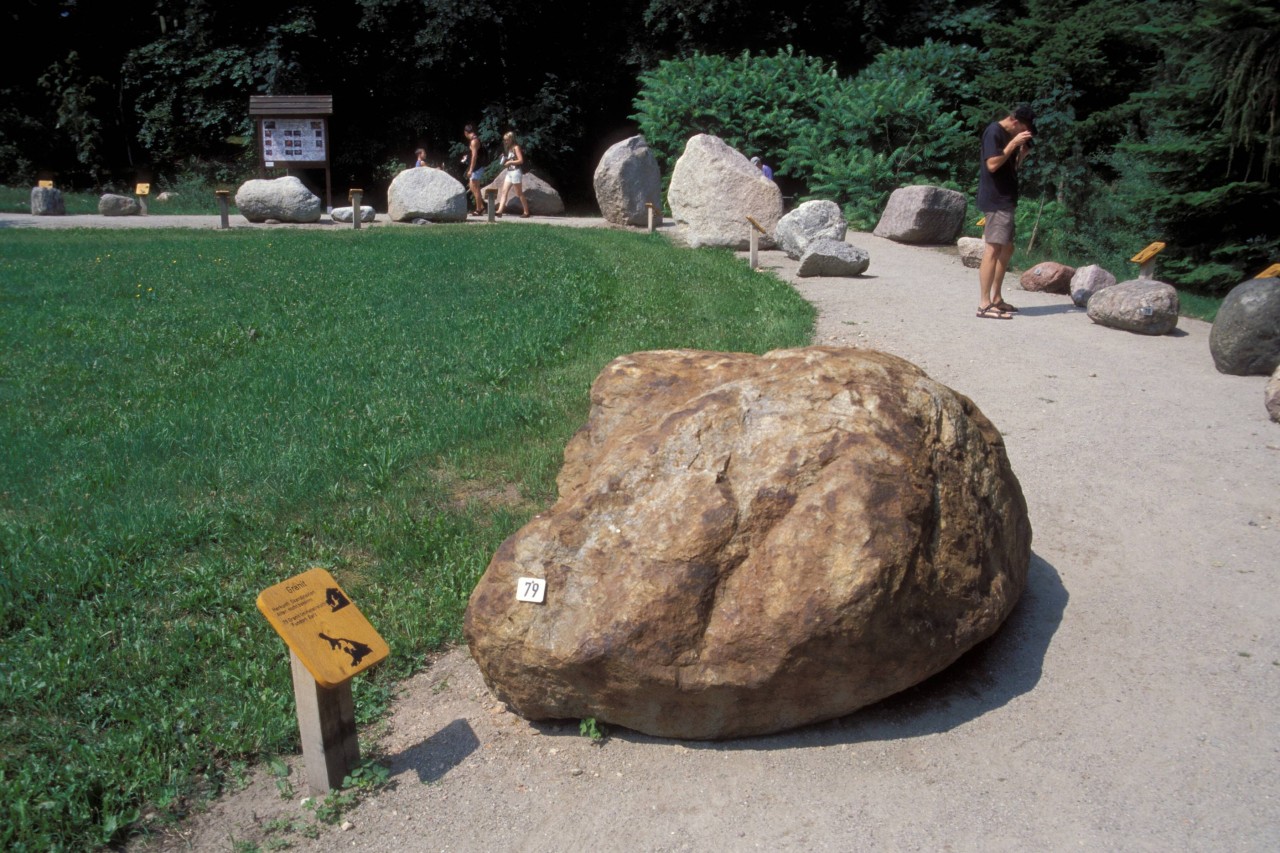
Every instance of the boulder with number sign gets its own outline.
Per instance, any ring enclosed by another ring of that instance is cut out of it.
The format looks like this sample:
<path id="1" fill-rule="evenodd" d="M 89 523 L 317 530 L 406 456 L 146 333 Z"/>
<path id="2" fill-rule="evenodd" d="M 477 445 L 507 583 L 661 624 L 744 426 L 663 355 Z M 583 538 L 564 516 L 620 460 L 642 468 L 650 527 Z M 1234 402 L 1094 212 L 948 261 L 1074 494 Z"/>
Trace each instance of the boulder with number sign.
<path id="1" fill-rule="evenodd" d="M 531 719 L 593 718 L 659 736 L 702 739 L 769 733 L 846 714 L 926 679 L 997 630 L 1020 596 L 1029 566 L 1031 530 L 1023 497 L 998 431 L 973 404 L 898 357 L 865 350 L 818 347 L 753 355 L 676 350 L 624 355 L 607 366 L 593 384 L 590 418 L 566 448 L 557 503 L 503 543 L 471 596 L 465 623 L 466 639 L 488 685 L 510 708 Z"/>

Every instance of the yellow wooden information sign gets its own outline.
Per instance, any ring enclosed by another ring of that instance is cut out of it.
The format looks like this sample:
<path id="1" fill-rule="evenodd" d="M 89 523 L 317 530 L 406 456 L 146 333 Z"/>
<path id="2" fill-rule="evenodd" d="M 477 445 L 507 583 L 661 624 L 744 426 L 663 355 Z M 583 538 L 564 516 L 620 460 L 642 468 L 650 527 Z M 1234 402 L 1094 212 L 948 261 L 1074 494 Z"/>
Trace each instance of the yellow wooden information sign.
<path id="1" fill-rule="evenodd" d="M 1129 260 L 1141 264 L 1150 260 L 1166 248 L 1166 243 L 1157 241 L 1149 245 Z"/>
<path id="2" fill-rule="evenodd" d="M 54 184 L 52 180 L 38 180 L 37 186 L 41 188 L 53 188 Z"/>
<path id="3" fill-rule="evenodd" d="M 1260 279 L 1267 278 L 1280 278 L 1280 263 L 1276 263 L 1258 273 L 1254 278 Z"/>
<path id="4" fill-rule="evenodd" d="M 315 568 L 268 588 L 259 594 L 256 605 L 306 667 L 319 685 L 326 688 L 334 688 L 389 656 L 389 647 L 327 571 Z"/>

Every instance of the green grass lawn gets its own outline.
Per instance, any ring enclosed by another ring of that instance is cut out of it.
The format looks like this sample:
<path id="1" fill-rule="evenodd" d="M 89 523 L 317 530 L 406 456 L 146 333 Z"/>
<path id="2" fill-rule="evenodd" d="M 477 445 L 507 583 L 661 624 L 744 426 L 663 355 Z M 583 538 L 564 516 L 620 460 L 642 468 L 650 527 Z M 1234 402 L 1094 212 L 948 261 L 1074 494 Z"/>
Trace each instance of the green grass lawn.
<path id="1" fill-rule="evenodd" d="M 253 604 L 259 590 L 315 565 L 330 569 L 392 646 L 392 659 L 355 683 L 359 720 L 367 722 L 383 710 L 396 683 L 441 644 L 458 638 L 465 600 L 498 543 L 552 497 L 561 449 L 587 413 L 589 382 L 612 357 L 637 350 L 678 346 L 756 352 L 808 342 L 814 312 L 789 286 L 749 270 L 728 252 L 679 250 L 660 238 L 597 229 L 436 227 L 353 231 L 0 231 L 0 616 L 3 620 L 0 699 L 0 848 L 77 850 L 121 840 L 147 809 L 174 816 L 227 783 L 239 763 L 297 749 L 287 652 Z"/>

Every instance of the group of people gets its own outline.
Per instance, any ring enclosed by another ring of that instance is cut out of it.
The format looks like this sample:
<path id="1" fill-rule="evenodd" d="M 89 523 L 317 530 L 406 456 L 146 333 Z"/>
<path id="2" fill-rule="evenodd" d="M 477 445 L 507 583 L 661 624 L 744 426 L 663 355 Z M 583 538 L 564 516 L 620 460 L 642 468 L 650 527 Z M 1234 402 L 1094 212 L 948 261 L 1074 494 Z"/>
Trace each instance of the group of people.
<path id="1" fill-rule="evenodd" d="M 512 189 L 521 203 L 523 218 L 530 217 L 529 205 L 524 193 L 523 181 L 525 157 L 514 133 L 509 131 L 502 138 L 504 149 L 501 159 L 504 177 L 495 216 L 503 216 Z M 486 167 L 483 145 L 473 124 L 467 124 L 462 132 L 469 148 L 459 161 L 463 167 L 469 190 L 475 200 L 470 216 L 482 216 L 487 214 L 481 192 L 481 183 Z M 415 153 L 417 167 L 427 166 L 425 149 L 418 148 Z"/>

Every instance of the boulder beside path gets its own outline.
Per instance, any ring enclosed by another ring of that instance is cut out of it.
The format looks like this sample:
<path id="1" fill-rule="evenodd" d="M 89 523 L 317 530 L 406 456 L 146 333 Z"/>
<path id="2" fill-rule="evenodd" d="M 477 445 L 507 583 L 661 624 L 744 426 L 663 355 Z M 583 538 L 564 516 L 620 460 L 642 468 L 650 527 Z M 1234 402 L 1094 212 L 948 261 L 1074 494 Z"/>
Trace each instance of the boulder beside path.
<path id="1" fill-rule="evenodd" d="M 684 237 L 690 246 L 724 247 L 741 250 L 748 248 L 751 226 L 746 220 L 751 216 L 765 232 L 759 241 L 760 248 L 773 248 L 774 232 L 783 213 L 782 197 L 778 186 L 766 177 L 742 154 L 717 137 L 705 134 L 692 136 L 674 167 L 668 192 L 668 205 L 675 220 L 685 226 Z"/>
<path id="2" fill-rule="evenodd" d="M 932 380 L 921 369 L 893 355 L 851 348 L 813 347 L 756 355 L 680 350 L 635 353 L 613 360 L 593 382 L 589 420 L 566 447 L 557 503 L 502 543 L 469 600 L 464 636 L 489 688 L 515 711 L 531 719 L 594 718 L 656 736 L 703 739 L 765 734 L 843 715 L 925 680 L 997 630 L 1026 585 L 1032 533 L 1022 493 L 998 431 L 969 399 Z M 517 601 L 517 583 L 531 577 L 544 586 L 542 603 Z"/>
<path id="3" fill-rule="evenodd" d="M 311 192 L 297 177 L 287 176 L 274 179 L 254 179 L 247 181 L 238 188 L 235 195 L 235 204 L 238 212 L 251 222 L 259 223 L 271 220 L 290 223 L 314 223 L 321 219 L 323 209 L 321 199 Z"/>

